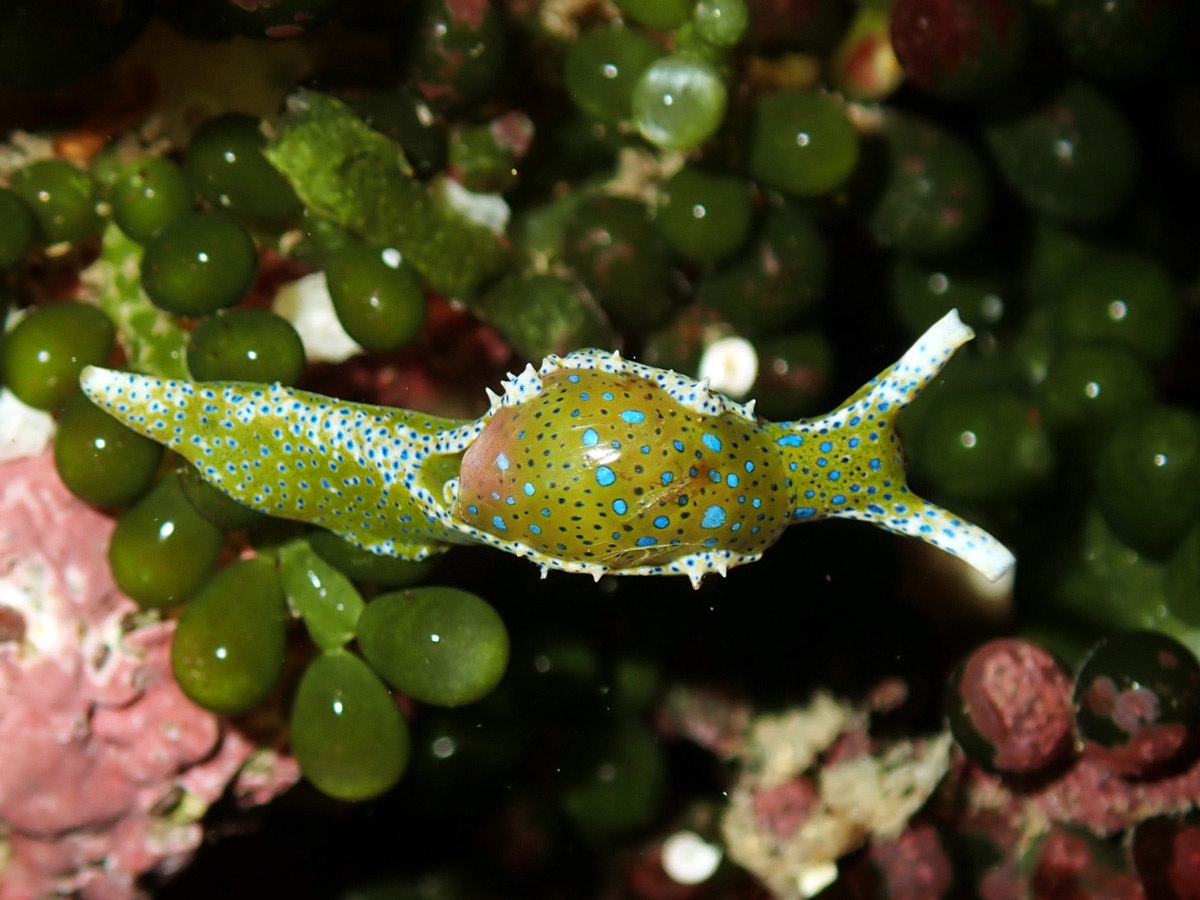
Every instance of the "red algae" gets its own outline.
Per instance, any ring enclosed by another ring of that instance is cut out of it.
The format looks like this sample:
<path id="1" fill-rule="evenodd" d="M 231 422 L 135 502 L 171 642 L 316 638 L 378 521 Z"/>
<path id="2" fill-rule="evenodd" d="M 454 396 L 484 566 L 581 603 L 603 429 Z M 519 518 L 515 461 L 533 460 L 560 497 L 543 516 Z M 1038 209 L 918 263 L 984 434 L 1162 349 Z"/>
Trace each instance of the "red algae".
<path id="1" fill-rule="evenodd" d="M 1026 773 L 1039 770 L 1063 757 L 1071 743 L 1071 716 L 1070 685 L 1067 675 L 1048 651 L 1033 643 L 1012 639 L 990 641 L 973 653 L 964 666 L 958 692 L 972 727 L 994 749 L 993 766 L 1001 771 Z"/>
<path id="2" fill-rule="evenodd" d="M 0 900 L 17 900 L 60 893 L 98 900 L 140 897 L 136 881 L 144 873 L 174 871 L 185 865 L 204 837 L 198 816 L 234 782 L 234 793 L 248 804 L 265 802 L 299 778 L 294 762 L 257 747 L 216 716 L 195 706 L 181 692 L 170 675 L 169 654 L 174 622 L 147 621 L 113 583 L 105 558 L 113 521 L 74 498 L 58 480 L 50 453 L 0 466 L 0 599 L 21 617 L 24 629 L 0 644 L 0 824 L 6 860 L 0 884 Z M 241 771 L 254 772 L 246 784 L 238 784 Z"/>

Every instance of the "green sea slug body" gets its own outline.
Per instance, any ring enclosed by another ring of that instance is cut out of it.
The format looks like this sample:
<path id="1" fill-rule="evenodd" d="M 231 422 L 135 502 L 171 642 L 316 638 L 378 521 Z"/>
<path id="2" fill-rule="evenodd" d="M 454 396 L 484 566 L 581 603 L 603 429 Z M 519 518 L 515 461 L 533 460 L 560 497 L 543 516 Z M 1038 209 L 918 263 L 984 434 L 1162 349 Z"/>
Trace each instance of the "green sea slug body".
<path id="1" fill-rule="evenodd" d="M 543 568 L 591 574 L 686 574 L 696 586 L 705 574 L 757 560 L 791 523 L 826 517 L 857 518 L 944 548 L 994 579 L 1012 566 L 1012 554 L 989 534 L 909 492 L 893 421 L 972 333 L 953 311 L 927 331 L 903 357 L 834 411 L 816 419 L 771 424 L 756 419 L 752 404 L 737 404 L 692 379 L 593 349 L 547 359 L 510 380 L 477 422 L 442 419 L 404 410 L 338 401 L 276 385 L 173 381 L 89 367 L 80 379 L 89 398 L 123 422 L 190 459 L 209 481 L 240 502 L 263 512 L 325 527 L 375 553 L 420 560 L 453 544 L 485 543 L 532 560 Z"/>

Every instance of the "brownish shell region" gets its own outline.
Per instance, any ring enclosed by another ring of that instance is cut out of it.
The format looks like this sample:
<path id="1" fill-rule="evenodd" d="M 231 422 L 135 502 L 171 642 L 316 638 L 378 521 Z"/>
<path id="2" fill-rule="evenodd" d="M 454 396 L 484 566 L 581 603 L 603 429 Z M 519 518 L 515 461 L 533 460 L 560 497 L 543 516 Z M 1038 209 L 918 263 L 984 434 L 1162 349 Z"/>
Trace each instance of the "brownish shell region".
<path id="1" fill-rule="evenodd" d="M 734 414 L 706 417 L 674 401 L 655 383 L 632 375 L 589 370 L 558 370 L 545 378 L 543 392 L 518 406 L 499 409 L 463 458 L 455 516 L 465 523 L 501 539 L 520 542 L 548 558 L 562 561 L 601 564 L 614 569 L 659 565 L 689 554 L 729 550 L 744 555 L 758 553 L 777 540 L 796 502 L 778 447 L 756 424 Z"/>

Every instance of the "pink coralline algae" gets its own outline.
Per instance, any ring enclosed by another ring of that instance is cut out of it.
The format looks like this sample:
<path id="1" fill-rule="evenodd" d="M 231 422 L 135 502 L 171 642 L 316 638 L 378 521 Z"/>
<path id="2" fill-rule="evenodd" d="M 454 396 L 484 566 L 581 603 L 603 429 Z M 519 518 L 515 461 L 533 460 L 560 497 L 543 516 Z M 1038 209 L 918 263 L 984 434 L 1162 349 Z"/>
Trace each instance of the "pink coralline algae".
<path id="1" fill-rule="evenodd" d="M 169 649 L 175 623 L 149 618 L 115 588 L 105 558 L 113 521 L 74 498 L 59 482 L 50 454 L 0 465 L 0 739 L 0 900 L 19 900 L 69 894 L 102 900 L 138 897 L 137 877 L 152 871 L 168 873 L 185 865 L 202 840 L 201 814 L 228 789 L 246 805 L 266 802 L 299 778 L 294 760 L 257 747 L 222 719 L 193 705 L 178 689 L 170 674 Z"/>
<path id="2" fill-rule="evenodd" d="M 964 664 L 958 684 L 958 695 L 967 724 L 995 753 L 990 762 L 998 771 L 1028 773 L 1043 769 L 1065 755 L 1071 746 L 1070 678 L 1047 650 L 1033 643 L 1014 639 L 997 639 L 979 648 Z"/>

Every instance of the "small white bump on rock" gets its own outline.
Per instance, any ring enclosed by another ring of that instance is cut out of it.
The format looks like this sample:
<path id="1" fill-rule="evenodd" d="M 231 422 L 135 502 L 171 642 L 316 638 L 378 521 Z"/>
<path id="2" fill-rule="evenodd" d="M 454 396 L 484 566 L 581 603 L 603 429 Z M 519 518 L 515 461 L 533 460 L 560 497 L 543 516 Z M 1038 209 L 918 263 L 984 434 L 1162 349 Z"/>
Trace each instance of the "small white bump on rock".
<path id="1" fill-rule="evenodd" d="M 283 285 L 275 295 L 272 305 L 273 310 L 291 323 L 301 337 L 309 362 L 340 363 L 365 351 L 345 331 L 335 313 L 324 272 L 316 272 Z"/>
<path id="2" fill-rule="evenodd" d="M 49 413 L 31 408 L 23 403 L 9 390 L 0 387 L 0 463 L 39 456 L 52 440 L 55 430 L 55 421 Z"/>
<path id="3" fill-rule="evenodd" d="M 704 840 L 701 836 L 691 830 L 682 830 L 669 836 L 663 841 L 661 854 L 663 871 L 676 883 L 684 885 L 696 885 L 707 881 L 716 871 L 723 857 L 721 848 Z"/>

